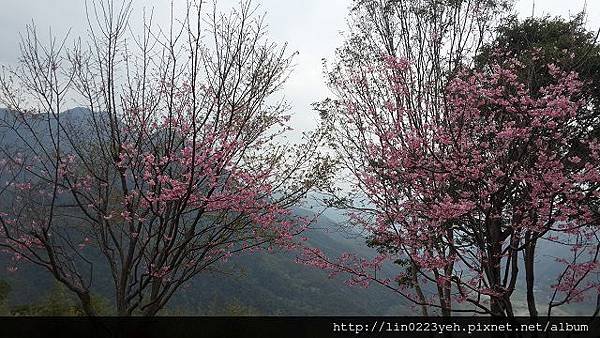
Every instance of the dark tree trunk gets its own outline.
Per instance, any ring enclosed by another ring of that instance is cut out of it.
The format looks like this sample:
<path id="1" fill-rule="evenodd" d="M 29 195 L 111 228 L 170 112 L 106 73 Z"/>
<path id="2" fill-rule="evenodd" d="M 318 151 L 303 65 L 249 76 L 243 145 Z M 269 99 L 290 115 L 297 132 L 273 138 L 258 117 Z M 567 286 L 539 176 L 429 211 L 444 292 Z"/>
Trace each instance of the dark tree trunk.
<path id="1" fill-rule="evenodd" d="M 80 301 L 82 308 L 87 317 L 92 317 L 96 316 L 96 312 L 92 305 L 91 298 L 90 294 L 88 292 L 85 292 L 81 293 L 77 293 L 77 295 Z"/>
<path id="2" fill-rule="evenodd" d="M 417 267 L 415 263 L 411 261 L 411 273 L 416 294 L 420 303 L 421 303 L 421 310 L 422 316 L 427 317 L 428 317 L 428 309 L 426 303 L 426 298 L 421 289 L 420 284 L 418 280 L 418 272 Z"/>
<path id="3" fill-rule="evenodd" d="M 535 318 L 538 316 L 538 312 L 536 306 L 534 290 L 534 264 L 536 241 L 531 239 L 531 233 L 527 232 L 525 236 L 525 240 L 526 246 L 524 252 L 524 262 L 526 279 L 527 299 L 529 314 L 531 318 Z"/>
<path id="4" fill-rule="evenodd" d="M 487 261 L 484 265 L 486 269 L 491 291 L 504 294 L 505 290 L 502 286 L 502 270 L 501 266 L 502 252 L 502 244 L 503 238 L 501 227 L 501 222 L 499 219 L 489 220 L 487 229 L 488 239 Z M 492 316 L 498 316 L 503 317 L 512 313 L 511 308 L 510 299 L 508 299 L 503 295 L 501 296 L 491 295 L 490 300 Z"/>

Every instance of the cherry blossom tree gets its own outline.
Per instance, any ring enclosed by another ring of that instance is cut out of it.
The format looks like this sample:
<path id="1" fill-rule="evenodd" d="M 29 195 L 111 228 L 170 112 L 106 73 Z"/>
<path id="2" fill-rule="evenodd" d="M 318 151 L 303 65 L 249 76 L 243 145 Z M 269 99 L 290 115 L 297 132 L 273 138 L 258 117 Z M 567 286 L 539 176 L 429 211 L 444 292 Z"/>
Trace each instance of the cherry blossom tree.
<path id="1" fill-rule="evenodd" d="M 524 65 L 515 59 L 477 71 L 472 69 L 468 54 L 449 69 L 433 58 L 429 69 L 443 78 L 431 82 L 422 76 L 422 60 L 407 53 L 392 53 L 384 49 L 367 57 L 345 58 L 348 54 L 342 48 L 340 61 L 330 75 L 330 86 L 336 98 L 320 104 L 331 148 L 339 155 L 340 170 L 351 187 L 352 199 L 339 197 L 339 189 L 331 188 L 333 204 L 347 209 L 353 230 L 361 230 L 379 253 L 374 259 L 348 253 L 337 258 L 328 256 L 318 248 L 306 247 L 299 260 L 340 274 L 349 274 L 351 284 L 367 285 L 374 282 L 397 292 L 421 307 L 422 314 L 466 312 L 505 316 L 515 316 L 513 304 L 521 272 L 520 254 L 526 257 L 525 273 L 532 275 L 540 252 L 530 251 L 537 241 L 544 241 L 569 248 L 570 256 L 556 257 L 556 262 L 565 266 L 551 286 L 553 294 L 547 306 L 548 315 L 557 306 L 580 300 L 586 293 L 598 291 L 598 250 L 599 144 L 591 132 L 580 134 L 580 147 L 575 155 L 569 141 L 575 128 L 580 124 L 580 108 L 588 104 L 580 94 L 584 85 L 575 72 L 564 71 L 551 64 L 545 65 L 553 81 L 534 91 L 520 78 Z M 405 268 L 392 276 L 384 274 L 382 267 L 387 262 L 394 262 Z M 538 281 L 535 285 L 544 286 L 548 281 Z M 529 306 L 537 301 L 528 297 Z M 427 58 L 427 53 L 417 55 Z"/>
<path id="2" fill-rule="evenodd" d="M 562 160 L 567 167 L 575 165 L 568 158 L 575 157 L 585 157 L 588 151 L 587 146 L 579 147 L 580 141 L 598 137 L 598 77 L 597 66 L 600 59 L 599 46 L 597 42 L 598 32 L 590 32 L 585 28 L 586 13 L 583 11 L 568 19 L 544 17 L 538 18 L 531 17 L 521 21 L 514 17 L 498 28 L 498 35 L 482 51 L 477 57 L 477 67 L 483 67 L 510 62 L 515 58 L 524 64 L 517 76 L 529 88 L 532 96 L 544 96 L 537 91 L 555 80 L 555 76 L 551 75 L 551 69 L 547 65 L 551 63 L 564 70 L 573 70 L 577 72 L 581 81 L 585 83 L 578 95 L 585 104 L 580 105 L 577 115 L 577 123 L 570 124 L 570 131 L 564 135 L 568 138 L 570 155 Z M 530 316 L 537 316 L 533 263 L 538 241 L 535 237 L 531 237 L 524 254 L 524 267 L 526 275 L 527 299 Z"/>
<path id="3" fill-rule="evenodd" d="M 405 60 L 384 56 L 381 66 L 355 82 L 362 93 L 381 93 L 368 90 L 374 84 L 391 88 L 392 97 L 372 97 L 368 100 L 355 100 L 351 92 L 340 92 L 330 127 L 356 144 L 354 162 L 357 188 L 368 201 L 363 212 L 352 212 L 352 220 L 369 234 L 372 242 L 380 248 L 380 255 L 371 261 L 349 254 L 337 260 L 330 259 L 317 249 L 306 248 L 304 260 L 338 272 L 350 272 L 355 283 L 375 281 L 393 289 L 419 304 L 452 311 L 467 311 L 510 316 L 514 315 L 511 299 L 519 276 L 519 255 L 531 250 L 530 244 L 539 239 L 570 247 L 572 255 L 555 259 L 566 267 L 552 285 L 554 295 L 548 306 L 548 311 L 567 302 L 581 300 L 586 291 L 598 291 L 598 235 L 600 184 L 600 144 L 596 138 L 581 139 L 585 156 L 575 156 L 569 147 L 570 132 L 578 122 L 577 112 L 582 104 L 577 98 L 582 86 L 575 72 L 568 73 L 547 65 L 556 82 L 540 89 L 541 97 L 532 96 L 527 86 L 518 81 L 517 72 L 520 65 L 516 60 L 511 67 L 495 66 L 490 73 L 461 71 L 447 86 L 448 111 L 437 122 L 414 124 L 409 122 L 410 108 L 403 105 L 404 80 L 396 74 L 410 72 L 410 64 Z M 410 293 L 393 282 L 411 280 L 410 272 L 390 278 L 376 274 L 387 259 L 407 259 L 418 272 L 421 285 L 432 284 L 439 294 L 438 301 Z M 526 259 L 527 264 L 536 265 L 536 259 Z M 382 101 L 383 105 L 373 108 L 372 103 Z M 454 309 L 452 303 L 466 303 Z"/>
<path id="4" fill-rule="evenodd" d="M 137 36 L 129 23 L 131 2 L 94 2 L 88 5 L 89 41 L 67 49 L 66 42 L 54 40 L 47 46 L 41 44 L 34 27 L 29 27 L 20 46 L 22 55 L 18 69 L 6 69 L 0 82 L 2 103 L 8 107 L 2 119 L 2 133 L 11 142 L 2 144 L 2 179 L 1 246 L 17 260 L 23 260 L 43 267 L 80 298 L 83 310 L 89 315 L 95 314 L 89 298 L 100 273 L 111 275 L 117 315 L 156 315 L 183 284 L 201 272 L 213 271 L 234 254 L 268 248 L 294 246 L 293 236 L 302 231 L 306 223 L 292 215 L 289 208 L 299 201 L 317 181 L 319 168 L 315 138 L 298 145 L 280 142 L 288 127 L 287 105 L 273 96 L 288 76 L 292 54 L 267 39 L 263 18 L 248 1 L 230 13 L 221 15 L 215 6 L 207 11 L 202 1 L 188 3 L 186 16 L 172 19 L 167 30 L 155 30 L 150 15 L 145 17 L 141 33 Z M 83 108 L 66 111 L 67 101 L 73 99 Z M 105 264 L 98 264 L 97 256 L 103 257 Z"/>

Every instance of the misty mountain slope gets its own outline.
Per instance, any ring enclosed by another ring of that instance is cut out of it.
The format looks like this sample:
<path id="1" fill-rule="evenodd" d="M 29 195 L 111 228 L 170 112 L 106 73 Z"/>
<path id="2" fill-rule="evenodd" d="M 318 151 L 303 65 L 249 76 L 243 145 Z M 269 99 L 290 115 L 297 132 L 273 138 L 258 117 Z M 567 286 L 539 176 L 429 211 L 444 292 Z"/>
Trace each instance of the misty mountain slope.
<path id="1" fill-rule="evenodd" d="M 232 299 L 238 302 L 256 309 L 259 313 L 272 315 L 407 315 L 411 313 L 411 305 L 401 297 L 378 285 L 373 285 L 368 288 L 349 286 L 344 283 L 346 276 L 330 278 L 327 272 L 295 262 L 296 252 L 277 252 L 271 253 L 256 253 L 233 259 L 228 269 L 239 272 L 231 277 L 223 279 L 219 276 L 200 276 L 180 293 L 178 302 L 186 303 L 185 299 L 199 299 L 194 294 L 208 291 L 207 296 L 213 291 L 212 297 L 222 303 Z M 318 247 L 334 257 L 346 251 L 373 255 L 373 250 L 365 247 L 363 241 L 339 238 L 321 230 L 312 230 L 305 233 L 310 244 Z M 335 226 L 333 221 L 322 216 L 314 226 L 323 229 L 331 229 Z M 309 210 L 295 210 L 295 214 L 308 215 Z M 215 283 L 220 283 L 220 288 L 210 287 Z"/>
<path id="2" fill-rule="evenodd" d="M 71 143 L 79 143 L 105 136 L 96 134 L 93 127 L 94 120 L 98 121 L 99 123 L 107 118 L 105 114 L 93 112 L 86 108 L 77 107 L 63 112 L 58 115 L 58 119 L 60 122 L 60 129 L 56 118 L 52 117 L 49 119 L 46 114 L 40 114 L 36 115 L 28 114 L 24 114 L 6 109 L 0 107 L 0 145 L 17 151 L 28 152 L 32 148 L 39 150 L 39 144 L 43 145 L 47 149 L 52 149 L 53 136 L 55 137 L 59 131 L 64 140 L 61 144 L 61 149 L 68 151 L 72 149 Z M 71 138 L 64 137 L 67 131 Z"/>
<path id="3" fill-rule="evenodd" d="M 410 315 L 412 307 L 404 299 L 377 285 L 373 285 L 369 288 L 353 287 L 344 284 L 344 277 L 329 278 L 328 273 L 313 267 L 295 263 L 296 252 L 258 252 L 233 258 L 220 268 L 227 273 L 211 273 L 199 274 L 180 290 L 168 305 L 166 313 L 185 314 L 225 314 L 224 309 L 229 305 L 239 305 L 253 310 L 252 313 L 266 315 Z M 41 300 L 54 287 L 55 283 L 49 274 L 37 267 L 24 263 L 19 266 L 19 270 L 13 273 L 7 273 L 7 256 L 0 258 L 0 278 L 8 281 L 13 288 L 9 300 L 12 306 L 33 303 Z M 334 256 L 346 251 L 363 252 L 368 249 L 359 241 L 335 239 L 325 232 L 316 230 L 307 232 L 310 242 L 323 248 Z M 103 264 L 102 257 L 98 256 L 96 263 L 99 267 L 94 283 L 102 296 L 109 298 L 111 289 L 110 278 L 107 272 L 99 276 Z M 317 226 L 325 228 L 331 228 L 334 222 L 321 216 Z M 297 211 L 305 215 L 309 211 Z"/>
<path id="4" fill-rule="evenodd" d="M 193 279 L 169 304 L 169 309 L 178 309 L 185 313 L 207 313 L 207 305 L 219 306 L 234 303 L 253 308 L 259 314 L 294 314 L 298 315 L 319 314 L 385 314 L 388 309 L 403 303 L 402 299 L 376 286 L 366 289 L 346 286 L 341 278 L 329 279 L 327 272 L 296 263 L 294 252 L 256 253 L 233 258 L 220 269 L 228 272 L 221 274 L 202 274 Z M 19 152 L 28 154 L 40 146 L 52 147 L 51 131 L 54 136 L 58 127 L 56 121 L 43 115 L 35 116 L 0 109 L 0 146 L 10 153 Z M 1 262 L 0 278 L 9 281 L 13 288 L 10 298 L 11 305 L 20 305 L 40 301 L 56 284 L 47 271 L 20 261 L 18 272 L 8 274 L 7 267 L 14 265 L 8 261 L 9 257 L 5 254 Z M 61 125 L 73 136 L 72 142 L 86 142 L 98 137 L 91 132 L 92 112 L 84 108 L 76 108 L 60 114 Z M 312 244 L 335 256 L 347 251 L 364 253 L 366 248 L 361 240 L 347 240 L 336 234 L 315 230 L 307 234 Z M 112 291 L 112 281 L 103 256 L 89 248 L 85 255 L 94 262 L 93 292 L 110 299 Z M 322 216 L 315 228 L 332 228 L 334 222 Z M 297 209 L 297 213 L 307 216 L 311 215 L 310 211 Z M 61 147 L 69 152 L 69 142 L 63 142 Z M 95 118 L 101 120 L 104 115 L 96 113 Z M 392 314 L 404 314 L 400 309 Z"/>
<path id="5" fill-rule="evenodd" d="M 227 314 L 222 311 L 229 305 L 237 305 L 250 309 L 250 313 L 266 315 L 405 315 L 418 313 L 408 301 L 382 286 L 374 285 L 368 288 L 350 287 L 344 284 L 345 275 L 330 279 L 327 272 L 295 262 L 296 252 L 279 252 L 271 253 L 259 252 L 235 257 L 220 267 L 221 273 L 204 273 L 197 276 L 182 288 L 169 303 L 165 313 L 192 314 Z M 35 266 L 20 261 L 18 272 L 9 273 L 6 267 L 11 266 L 8 255 L 0 253 L 0 279 L 8 280 L 13 290 L 9 299 L 11 305 L 21 305 L 37 302 L 47 295 L 55 284 L 49 273 Z M 351 252 L 363 257 L 373 257 L 375 250 L 367 247 L 363 238 L 359 236 L 352 237 L 338 231 L 337 222 L 343 222 L 344 217 L 341 213 L 329 212 L 320 217 L 307 234 L 309 246 L 318 247 L 333 258 L 345 252 Z M 19 116 L 0 108 L 0 147 L 12 151 L 27 151 L 26 140 L 36 137 L 44 142 L 52 142 L 47 131 L 57 126 L 39 117 L 32 125 L 34 130 L 29 130 L 19 122 Z M 552 293 L 551 285 L 562 270 L 553 258 L 569 256 L 569 249 L 551 242 L 541 241 L 537 251 L 536 280 L 537 285 L 535 290 L 540 311 L 544 312 Z M 94 264 L 94 292 L 110 300 L 113 287 L 111 277 L 104 258 L 98 253 L 90 253 Z M 78 130 L 75 136 L 85 143 L 92 112 L 83 108 L 77 108 L 60 114 L 65 127 Z M 596 304 L 596 297 L 589 297 L 582 303 L 568 304 L 557 309 L 556 314 L 591 314 Z M 526 314 L 525 281 L 520 278 L 513 299 L 518 313 Z M 389 264 L 384 267 L 383 275 L 393 278 L 400 267 Z M 299 216 L 314 217 L 311 210 L 297 209 L 293 212 Z M 14 129 L 22 134 L 18 138 Z"/>

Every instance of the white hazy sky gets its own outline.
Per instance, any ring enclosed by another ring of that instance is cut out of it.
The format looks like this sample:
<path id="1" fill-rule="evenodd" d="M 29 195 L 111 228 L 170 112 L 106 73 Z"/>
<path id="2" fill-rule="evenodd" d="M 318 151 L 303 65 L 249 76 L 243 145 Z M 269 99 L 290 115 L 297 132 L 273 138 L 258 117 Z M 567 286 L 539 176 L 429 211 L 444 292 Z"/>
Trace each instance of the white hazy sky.
<path id="1" fill-rule="evenodd" d="M 267 12 L 266 20 L 268 24 L 271 39 L 278 42 L 288 42 L 289 50 L 300 52 L 295 61 L 296 67 L 284 89 L 284 94 L 292 108 L 292 124 L 298 130 L 306 130 L 314 126 L 317 117 L 311 110 L 310 104 L 327 96 L 328 92 L 323 81 L 321 60 L 332 56 L 335 48 L 341 43 L 341 33 L 346 27 L 346 19 L 350 0 L 254 0 L 262 12 Z M 19 34 L 27 24 L 34 20 L 39 30 L 43 32 L 52 27 L 53 32 L 59 36 L 71 28 L 73 35 L 85 35 L 87 25 L 85 17 L 84 0 L 0 0 L 0 64 L 12 64 L 17 60 Z M 586 5 L 586 0 L 536 0 L 535 16 L 544 14 L 568 16 L 581 10 Z M 143 7 L 155 7 L 156 24 L 166 23 L 169 15 L 169 0 L 134 0 L 134 13 L 140 13 Z M 594 30 L 600 28 L 600 0 L 587 0 L 588 27 Z M 517 0 L 515 9 L 522 17 L 531 15 L 533 0 Z M 218 4 L 225 8 L 231 6 L 235 0 L 220 0 Z M 183 8 L 184 0 L 174 0 L 175 8 Z M 139 17 L 133 16 L 133 23 L 139 23 Z"/>

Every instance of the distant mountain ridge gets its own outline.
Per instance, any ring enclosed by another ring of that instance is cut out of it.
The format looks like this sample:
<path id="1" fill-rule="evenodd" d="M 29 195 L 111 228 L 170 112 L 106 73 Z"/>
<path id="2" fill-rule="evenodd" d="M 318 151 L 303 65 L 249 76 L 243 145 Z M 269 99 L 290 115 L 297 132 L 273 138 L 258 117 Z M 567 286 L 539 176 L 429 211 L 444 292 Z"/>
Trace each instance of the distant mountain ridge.
<path id="1" fill-rule="evenodd" d="M 412 315 L 412 306 L 404 299 L 377 285 L 367 288 L 346 286 L 342 277 L 330 279 L 327 272 L 295 262 L 296 252 L 280 252 L 271 253 L 259 252 L 235 257 L 221 267 L 227 273 L 206 273 L 197 275 L 177 293 L 168 305 L 165 313 L 210 315 L 223 314 L 227 306 L 238 305 L 251 310 L 253 314 L 270 315 Z M 7 257 L 0 255 L 0 278 L 9 282 L 13 289 L 9 298 L 9 305 L 14 306 L 38 302 L 52 289 L 55 283 L 49 273 L 24 262 L 16 273 L 7 273 Z M 307 235 L 311 244 L 320 247 L 333 256 L 349 251 L 367 254 L 370 249 L 365 247 L 361 241 L 347 239 L 335 238 L 322 231 L 308 231 Z M 109 299 L 112 287 L 110 276 L 96 278 L 95 283 L 102 297 Z M 322 217 L 315 226 L 332 229 L 335 225 L 332 220 Z M 312 212 L 297 208 L 296 213 L 306 215 Z M 102 265 L 101 256 L 97 264 Z"/>
<path id="2" fill-rule="evenodd" d="M 368 288 L 350 287 L 344 284 L 344 275 L 329 280 L 327 272 L 296 263 L 294 251 L 271 253 L 255 253 L 232 258 L 228 264 L 223 266 L 227 273 L 217 274 L 200 274 L 178 292 L 169 304 L 166 312 L 189 314 L 217 314 L 229 304 L 238 304 L 253 310 L 255 314 L 270 315 L 412 315 L 416 313 L 414 305 L 388 289 L 375 284 Z M 318 221 L 306 235 L 311 246 L 319 247 L 334 258 L 344 252 L 352 252 L 371 258 L 376 250 L 367 247 L 362 237 L 346 238 L 339 232 L 337 222 L 343 222 L 342 214 L 330 212 L 319 217 Z M 21 305 L 39 301 L 53 287 L 54 281 L 48 273 L 40 268 L 23 264 L 16 273 L 8 273 L 7 268 L 7 255 L 0 253 L 0 280 L 8 280 L 13 290 L 8 301 L 12 305 Z M 536 279 L 540 285 L 536 290 L 540 310 L 544 311 L 551 293 L 550 285 L 558 273 L 560 267 L 553 258 L 568 255 L 569 248 L 545 241 L 540 241 L 537 259 L 545 264 L 538 264 Z M 42 115 L 34 124 L 35 130 L 20 129 L 15 123 L 19 124 L 19 114 L 0 108 L 0 147 L 13 150 L 28 148 L 9 126 L 17 126 L 24 139 L 36 137 L 43 138 L 44 142 L 51 142 L 46 131 L 57 126 L 44 120 Z M 96 271 L 96 292 L 109 300 L 112 289 L 110 275 L 103 265 L 102 257 L 98 256 L 95 263 L 100 267 Z M 76 108 L 61 113 L 61 119 L 68 125 L 82 127 L 90 119 L 92 112 L 84 108 Z M 587 315 L 593 313 L 597 300 L 590 298 L 581 303 L 569 304 L 557 309 L 556 314 Z M 515 296 L 515 306 L 518 313 L 526 314 L 524 281 L 519 279 Z M 312 211 L 299 208 L 293 211 L 298 215 L 313 216 Z M 387 266 L 385 272 L 393 277 L 395 267 Z M 85 128 L 76 135 L 84 138 Z M 542 288 L 543 283 L 549 284 Z"/>
<path id="3" fill-rule="evenodd" d="M 195 277 L 178 292 L 168 305 L 165 313 L 204 314 L 217 314 L 231 304 L 250 309 L 256 314 L 271 315 L 395 315 L 411 314 L 410 307 L 405 300 L 378 286 L 367 288 L 349 287 L 344 284 L 344 278 L 329 279 L 327 272 L 295 262 L 296 252 L 259 252 L 235 257 L 221 267 L 224 273 L 204 273 Z M 36 116 L 0 109 L 0 146 L 8 150 L 27 152 L 30 145 L 39 142 L 51 148 L 50 130 L 56 131 L 57 124 L 53 119 L 47 120 L 45 115 Z M 24 262 L 19 264 L 19 270 L 13 273 L 7 271 L 9 256 L 0 253 L 0 280 L 7 280 L 12 288 L 9 298 L 9 305 L 14 306 L 36 303 L 44 298 L 56 283 L 49 273 L 41 268 Z M 361 239 L 347 239 L 333 231 L 329 233 L 321 229 L 335 230 L 335 222 L 323 215 L 313 227 L 321 230 L 310 230 L 306 234 L 311 244 L 320 248 L 335 257 L 346 251 L 374 255 L 374 250 L 366 247 Z M 88 137 L 96 137 L 85 131 L 91 122 L 92 111 L 84 108 L 76 108 L 60 113 L 60 119 L 64 128 L 72 128 L 73 135 L 83 141 Z M 112 281 L 104 259 L 99 253 L 92 254 L 88 256 L 93 260 L 95 267 L 93 292 L 109 300 L 112 293 Z M 311 210 L 297 209 L 293 211 L 298 215 L 315 217 Z M 63 143 L 62 148 L 68 150 L 68 143 Z M 22 123 L 27 118 L 28 125 Z"/>

